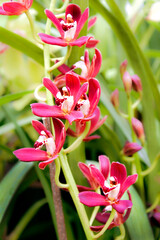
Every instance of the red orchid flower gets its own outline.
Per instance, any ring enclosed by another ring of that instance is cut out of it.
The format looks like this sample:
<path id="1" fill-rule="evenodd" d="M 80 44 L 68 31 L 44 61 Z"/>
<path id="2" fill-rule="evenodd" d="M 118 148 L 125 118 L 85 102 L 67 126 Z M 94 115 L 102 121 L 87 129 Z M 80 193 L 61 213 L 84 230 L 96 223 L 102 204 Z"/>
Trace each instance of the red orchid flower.
<path id="1" fill-rule="evenodd" d="M 57 87 L 61 87 L 65 85 L 65 75 L 66 73 L 74 70 L 75 69 L 79 68 L 83 71 L 81 71 L 81 75 L 79 76 L 81 83 L 83 83 L 89 81 L 90 78 L 95 78 L 98 73 L 100 69 L 102 61 L 102 57 L 101 52 L 97 49 L 95 49 L 95 53 L 92 59 L 92 61 L 90 64 L 89 58 L 89 54 L 88 50 L 86 50 L 84 56 L 81 61 L 79 61 L 72 66 L 71 68 L 64 64 L 59 67 L 58 70 L 63 74 L 61 74 L 54 79 L 54 83 L 55 83 Z"/>
<path id="2" fill-rule="evenodd" d="M 82 109 L 86 102 L 85 100 L 81 102 L 81 107 L 80 105 L 79 109 L 75 109 L 79 100 L 87 91 L 88 87 L 88 83 L 84 83 L 81 87 L 80 85 L 80 81 L 76 74 L 72 73 L 68 73 L 67 75 L 66 73 L 66 87 L 63 87 L 61 92 L 56 86 L 50 79 L 46 78 L 43 79 L 43 83 L 46 88 L 52 93 L 55 98 L 55 101 L 56 105 L 52 106 L 42 103 L 37 103 L 31 104 L 32 111 L 35 115 L 43 117 L 57 117 L 62 119 L 66 119 L 68 120 L 70 124 L 74 121 L 84 118 L 84 115 Z"/>
<path id="3" fill-rule="evenodd" d="M 97 181 L 97 179 L 93 174 L 94 168 L 95 168 L 102 174 L 105 180 L 107 180 L 109 172 L 108 170 L 110 167 L 109 163 L 109 159 L 105 156 L 101 155 L 98 159 L 99 160 L 100 170 L 95 167 L 95 165 L 94 164 L 90 164 L 89 166 L 84 163 L 80 162 L 79 163 L 78 165 L 80 169 L 83 174 L 87 179 L 91 187 L 90 188 L 78 185 L 78 187 L 77 185 L 79 191 L 82 192 L 82 191 L 95 190 L 99 187 L 100 187 L 99 181 Z"/>
<path id="4" fill-rule="evenodd" d="M 14 1 L 10 0 L 10 2 L 6 2 L 1 5 L 3 6 L 0 6 L 0 15 L 8 15 L 6 16 L 15 15 L 20 15 L 25 12 L 31 7 L 33 0 L 22 0 Z"/>
<path id="5" fill-rule="evenodd" d="M 127 177 L 126 167 L 122 164 L 118 162 L 112 162 L 111 167 L 110 164 L 108 157 L 104 162 L 108 161 L 108 164 L 105 163 L 106 168 L 100 168 L 103 170 L 99 171 L 96 167 L 91 167 L 91 170 L 92 174 L 102 189 L 104 195 L 99 194 L 95 192 L 88 192 L 90 191 L 78 193 L 80 194 L 79 195 L 80 202 L 90 207 L 99 206 L 106 206 L 106 209 L 113 207 L 118 213 L 123 214 L 125 210 L 132 207 L 132 201 L 128 200 L 121 200 L 121 198 L 126 190 L 133 184 L 134 184 L 137 178 L 137 174 L 131 175 Z M 103 176 L 108 176 L 109 174 L 110 173 L 109 183 L 107 182 L 105 177 Z M 102 157 L 105 158 L 105 156 Z M 103 165 L 103 160 L 102 163 Z"/>
<path id="6" fill-rule="evenodd" d="M 100 111 L 98 107 L 97 106 L 94 112 L 94 116 L 91 120 L 91 125 L 89 131 L 87 135 L 83 140 L 84 141 L 89 141 L 95 139 L 99 139 L 100 137 L 99 135 L 95 135 L 89 136 L 98 129 L 105 121 L 107 117 L 106 115 L 103 119 L 99 120 L 100 118 Z M 67 133 L 68 135 L 73 137 L 77 137 L 81 135 L 85 129 L 86 125 L 86 124 L 87 123 L 82 120 L 76 122 L 76 131 L 74 131 L 70 128 L 67 129 Z"/>
<path id="7" fill-rule="evenodd" d="M 65 15 L 65 19 L 59 19 L 49 10 L 45 10 L 45 12 L 47 16 L 53 23 L 59 32 L 61 36 L 62 37 L 55 37 L 42 33 L 39 34 L 40 37 L 42 41 L 48 44 L 61 46 L 64 47 L 69 45 L 72 46 L 78 46 L 80 47 L 85 44 L 90 37 L 86 36 L 83 36 L 78 39 L 77 39 L 80 32 L 83 27 L 89 16 L 89 11 L 88 7 L 81 15 L 81 10 L 79 6 L 74 4 L 69 4 L 66 9 Z"/>
<path id="8" fill-rule="evenodd" d="M 126 156 L 131 156 L 142 149 L 142 145 L 141 147 L 138 143 L 132 142 L 127 141 L 124 146 L 122 150 L 123 154 Z"/>
<path id="9" fill-rule="evenodd" d="M 32 124 L 35 129 L 39 134 L 40 135 L 38 139 L 35 143 L 33 148 L 24 148 L 14 151 L 15 156 L 21 161 L 27 162 L 36 161 L 41 161 L 39 164 L 39 169 L 43 169 L 50 163 L 59 156 L 58 155 L 58 154 L 63 146 L 65 140 L 66 134 L 64 124 L 58 119 L 54 118 L 53 121 L 55 132 L 55 140 L 51 133 L 47 130 L 41 122 L 32 120 Z M 40 149 L 44 144 L 46 147 L 46 151 L 40 150 Z"/>
<path id="10" fill-rule="evenodd" d="M 108 228 L 108 229 L 112 229 L 112 228 L 120 225 L 124 223 L 128 218 L 130 214 L 131 210 L 131 208 L 128 208 L 125 214 L 121 214 L 117 212 L 116 211 L 115 216 Z M 104 211 L 98 213 L 96 216 L 96 220 L 100 222 L 101 223 L 105 224 L 108 220 L 110 216 L 110 212 L 106 212 L 106 209 L 102 210 Z M 101 231 L 103 229 L 104 225 L 100 225 L 102 226 L 92 226 L 90 227 L 92 231 L 97 232 Z M 132 201 L 131 195 L 129 191 L 127 191 L 129 198 L 130 201 Z"/>

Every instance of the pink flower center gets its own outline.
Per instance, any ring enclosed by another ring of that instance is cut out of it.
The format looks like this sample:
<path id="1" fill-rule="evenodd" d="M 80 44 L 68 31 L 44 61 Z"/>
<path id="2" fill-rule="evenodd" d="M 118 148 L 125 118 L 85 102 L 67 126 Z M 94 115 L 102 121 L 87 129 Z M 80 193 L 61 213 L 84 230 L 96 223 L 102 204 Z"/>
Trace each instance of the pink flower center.
<path id="1" fill-rule="evenodd" d="M 79 100 L 76 105 L 75 110 L 81 111 L 84 115 L 85 116 L 87 116 L 89 112 L 90 107 L 90 103 L 86 94 L 84 94 L 84 96 L 83 94 Z"/>
<path id="2" fill-rule="evenodd" d="M 43 147 L 44 144 L 46 147 L 47 152 L 49 156 L 52 156 L 54 154 L 56 147 L 55 142 L 53 138 L 54 137 L 48 137 L 46 133 L 43 131 L 41 131 L 41 134 L 37 140 L 34 145 L 35 149 L 39 149 Z"/>
<path id="3" fill-rule="evenodd" d="M 59 92 L 57 93 L 55 101 L 57 105 L 61 107 L 61 110 L 65 113 L 69 113 L 71 110 L 74 103 L 74 99 L 73 96 L 70 95 L 70 90 L 65 87 L 63 87 L 62 90 L 62 95 L 61 92 Z"/>
<path id="4" fill-rule="evenodd" d="M 69 42 L 69 41 L 73 40 L 75 35 L 77 26 L 77 22 L 73 20 L 73 18 L 71 14 L 69 14 L 68 13 L 67 18 L 65 21 L 63 20 L 60 22 L 63 30 L 64 32 L 64 39 Z"/>

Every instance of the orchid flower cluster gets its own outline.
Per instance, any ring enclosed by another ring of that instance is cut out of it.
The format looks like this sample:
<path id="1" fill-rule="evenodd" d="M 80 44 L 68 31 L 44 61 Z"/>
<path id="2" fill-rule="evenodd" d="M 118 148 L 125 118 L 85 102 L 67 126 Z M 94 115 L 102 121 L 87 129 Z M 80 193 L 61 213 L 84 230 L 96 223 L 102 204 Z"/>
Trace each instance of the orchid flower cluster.
<path id="1" fill-rule="evenodd" d="M 39 162 L 39 168 L 44 169 L 48 165 L 57 160 L 61 162 L 61 166 L 66 177 L 67 175 L 63 161 L 66 161 L 66 154 L 72 152 L 80 145 L 82 141 L 90 141 L 101 137 L 93 133 L 106 121 L 107 116 L 100 118 L 101 113 L 98 104 L 100 99 L 101 91 L 100 83 L 96 78 L 97 74 L 99 73 L 102 61 L 102 56 L 96 46 L 99 41 L 90 36 L 84 36 L 78 37 L 89 17 L 89 10 L 87 7 L 82 14 L 80 7 L 74 4 L 69 4 L 66 9 L 64 18 L 59 18 L 50 10 L 45 10 L 46 17 L 51 21 L 61 35 L 58 37 L 53 36 L 48 33 L 39 33 L 40 40 L 44 47 L 50 45 L 55 45 L 68 48 L 66 56 L 55 60 L 53 67 L 46 69 L 47 73 L 43 80 L 43 84 L 52 99 L 54 99 L 54 104 L 41 102 L 31 104 L 31 109 L 33 114 L 44 119 L 50 119 L 51 127 L 49 130 L 42 122 L 35 120 L 32 121 L 33 128 L 38 132 L 39 136 L 33 148 L 24 148 L 14 151 L 15 156 L 21 161 L 26 162 Z M 117 89 L 111 94 L 111 101 L 118 113 L 129 121 L 134 136 L 130 142 L 126 142 L 121 152 L 122 160 L 127 161 L 132 163 L 132 175 L 127 176 L 127 171 L 124 164 L 117 162 L 110 163 L 109 157 L 102 155 L 99 156 L 99 169 L 93 164 L 88 165 L 82 162 L 79 163 L 79 169 L 87 179 L 90 187 L 77 185 L 73 197 L 74 201 L 78 200 L 80 205 L 79 214 L 82 209 L 81 203 L 89 207 L 96 207 L 93 212 L 89 226 L 85 223 L 89 230 L 84 230 L 89 232 L 87 238 L 90 239 L 89 234 L 94 238 L 93 232 L 99 232 L 96 238 L 102 235 L 104 231 L 123 224 L 129 217 L 133 205 L 131 195 L 128 189 L 132 185 L 137 181 L 139 165 L 137 152 L 141 150 L 145 141 L 145 137 L 143 125 L 134 115 L 134 111 L 141 100 L 142 96 L 142 86 L 140 78 L 136 75 L 130 75 L 127 70 L 127 60 L 120 65 L 120 72 L 129 104 L 132 109 L 128 115 L 123 113 L 119 109 L 119 93 Z M 28 11 L 32 4 L 32 0 L 20 0 L 3 3 L 0 9 L 0 15 L 19 15 Z M 85 45 L 88 48 L 94 48 L 95 54 L 90 62 L 89 51 L 85 49 L 84 56 L 70 67 L 64 63 L 70 56 L 71 51 L 74 46 L 81 47 Z M 74 143 L 64 150 L 64 144 L 67 136 L 71 136 L 76 139 Z M 138 99 L 133 105 L 131 102 L 131 91 L 138 92 Z M 53 79 L 49 72 L 52 72 L 56 67 L 61 73 Z M 92 18 L 88 24 L 88 30 L 92 27 L 97 18 Z M 95 219 L 104 225 L 93 226 L 93 223 Z M 66 187 L 70 192 L 70 184 L 68 181 Z M 124 198 L 124 193 L 127 193 L 128 199 Z M 80 74 L 77 73 L 77 69 L 80 69 Z M 101 206 L 105 207 L 99 211 Z"/>

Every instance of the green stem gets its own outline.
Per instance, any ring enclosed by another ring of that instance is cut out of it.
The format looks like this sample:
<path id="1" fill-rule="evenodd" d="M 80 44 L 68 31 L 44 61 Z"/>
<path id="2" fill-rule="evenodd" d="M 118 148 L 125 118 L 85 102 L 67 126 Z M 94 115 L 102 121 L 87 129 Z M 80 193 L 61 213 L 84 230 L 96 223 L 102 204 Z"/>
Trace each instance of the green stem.
<path id="1" fill-rule="evenodd" d="M 63 13 L 61 12 L 65 11 L 66 8 L 69 2 L 69 0 L 65 0 L 63 6 L 62 7 L 58 9 L 54 9 L 54 12 L 57 13 Z"/>
<path id="2" fill-rule="evenodd" d="M 56 159 L 55 160 L 56 168 L 55 177 L 55 181 L 56 185 L 60 188 L 67 188 L 70 186 L 68 184 L 64 184 L 59 181 L 60 171 L 61 167 L 60 169 L 60 165 L 59 158 L 58 158 Z"/>
<path id="3" fill-rule="evenodd" d="M 46 199 L 43 199 L 37 202 L 32 206 L 31 207 L 25 214 L 16 227 L 13 231 L 7 238 L 7 240 L 18 240 L 23 231 L 30 221 L 41 207 L 47 202 Z"/>
<path id="4" fill-rule="evenodd" d="M 91 230 L 90 229 L 89 221 L 83 204 L 81 204 L 78 197 L 78 193 L 79 193 L 74 179 L 69 166 L 66 155 L 61 151 L 61 152 L 59 155 L 59 157 L 62 168 L 66 181 L 69 185 L 68 189 L 70 193 L 74 203 L 77 210 L 77 212 L 81 221 L 84 231 L 88 240 L 92 240 L 93 238 L 93 234 Z"/>
<path id="5" fill-rule="evenodd" d="M 123 224 L 122 223 L 119 227 L 120 231 L 121 234 L 117 237 L 116 236 L 115 240 L 123 240 L 125 237 L 125 228 Z"/>
<path id="6" fill-rule="evenodd" d="M 39 40 L 35 31 L 35 29 L 34 22 L 29 10 L 25 12 L 26 15 L 28 19 L 31 29 L 31 30 L 33 37 L 38 43 L 43 44 L 44 44 L 40 39 Z"/>
<path id="7" fill-rule="evenodd" d="M 160 193 L 159 193 L 156 198 L 154 202 L 146 211 L 146 213 L 148 213 L 155 209 L 158 204 L 159 204 L 160 200 Z"/>
<path id="8" fill-rule="evenodd" d="M 67 119 L 65 122 L 65 130 L 67 130 L 69 126 L 69 121 Z"/>
<path id="9" fill-rule="evenodd" d="M 153 171 L 157 164 L 160 157 L 160 153 L 159 153 L 152 163 L 152 165 L 146 170 L 141 172 L 141 174 L 143 177 L 147 175 Z"/>
<path id="10" fill-rule="evenodd" d="M 113 220 L 116 212 L 113 208 L 110 215 L 110 216 L 108 220 L 104 226 L 103 228 L 98 234 L 94 235 L 94 239 L 95 237 L 96 239 L 100 237 L 102 235 L 104 235 L 102 234 L 106 231 Z"/>
<path id="11" fill-rule="evenodd" d="M 51 72 L 59 67 L 67 61 L 71 53 L 72 47 L 70 46 L 67 47 L 67 52 L 65 56 L 58 62 L 51 67 L 48 68 L 48 72 Z"/>
<path id="12" fill-rule="evenodd" d="M 88 132 L 90 128 L 90 124 L 91 124 L 89 120 L 87 123 L 86 121 L 86 127 L 84 131 L 81 135 L 81 136 L 76 139 L 73 143 L 72 145 L 71 145 L 67 148 L 62 151 L 66 154 L 71 152 L 75 150 L 81 143 L 88 133 Z"/>
<path id="13" fill-rule="evenodd" d="M 101 206 L 96 206 L 93 211 L 90 219 L 90 225 L 92 225 L 95 218 L 97 214 L 100 207 Z"/>

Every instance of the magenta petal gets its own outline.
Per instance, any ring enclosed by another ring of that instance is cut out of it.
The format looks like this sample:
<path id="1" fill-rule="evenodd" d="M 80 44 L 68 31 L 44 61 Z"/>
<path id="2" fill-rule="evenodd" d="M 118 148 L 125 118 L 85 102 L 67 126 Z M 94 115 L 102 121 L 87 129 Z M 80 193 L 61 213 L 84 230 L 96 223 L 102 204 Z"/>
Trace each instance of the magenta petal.
<path id="1" fill-rule="evenodd" d="M 84 176 L 89 180 L 91 177 L 92 179 L 92 176 L 90 170 L 90 169 L 85 163 L 79 162 L 78 165 Z"/>
<path id="2" fill-rule="evenodd" d="M 67 73 L 66 76 L 66 85 L 70 90 L 71 97 L 72 95 L 74 98 L 75 99 L 78 92 L 80 88 L 80 81 L 77 74 L 73 73 Z"/>
<path id="3" fill-rule="evenodd" d="M 60 33 L 62 38 L 64 37 L 64 33 L 61 25 L 60 22 L 56 17 L 50 10 L 46 9 L 45 12 L 47 16 L 53 23 L 57 29 Z"/>
<path id="4" fill-rule="evenodd" d="M 97 19 L 96 15 L 95 17 L 92 17 L 88 22 L 88 30 L 94 25 Z"/>
<path id="5" fill-rule="evenodd" d="M 54 118 L 53 121 L 55 132 L 55 139 L 56 149 L 55 154 L 58 153 L 59 153 L 59 152 L 63 146 L 65 141 L 66 135 L 65 127 L 63 123 L 63 122 L 56 118 Z"/>
<path id="6" fill-rule="evenodd" d="M 64 118 L 68 120 L 71 125 L 73 123 L 71 122 L 81 119 L 85 118 L 84 117 L 83 113 L 80 111 L 73 111 L 69 114 L 64 115 Z"/>
<path id="7" fill-rule="evenodd" d="M 136 182 L 138 176 L 139 175 L 136 174 L 128 176 L 122 184 L 120 190 L 119 194 L 119 198 L 121 198 L 126 190 L 133 184 Z"/>
<path id="8" fill-rule="evenodd" d="M 53 82 L 48 78 L 43 78 L 43 85 L 52 93 L 55 98 L 56 96 L 59 91 L 59 90 Z"/>
<path id="9" fill-rule="evenodd" d="M 17 150 L 13 152 L 14 154 L 19 160 L 27 162 L 36 161 L 44 161 L 49 159 L 47 152 L 46 152 L 42 150 L 31 148 L 23 148 L 18 150 Z"/>
<path id="10" fill-rule="evenodd" d="M 126 180 L 127 174 L 125 165 L 122 164 L 118 162 L 112 162 L 111 167 L 111 176 L 116 177 L 118 182 L 118 183 L 123 184 L 124 181 Z"/>
<path id="11" fill-rule="evenodd" d="M 99 40 L 97 40 L 92 37 L 90 37 L 87 42 L 86 44 L 86 48 L 95 48 L 96 46 L 99 42 Z"/>
<path id="12" fill-rule="evenodd" d="M 98 214 L 97 212 L 96 219 L 96 220 L 100 222 L 100 223 L 104 223 L 105 224 L 107 222 L 110 215 L 111 214 L 107 212 L 103 212 L 101 213 L 100 211 Z"/>
<path id="13" fill-rule="evenodd" d="M 66 9 L 65 15 L 65 19 L 69 13 L 70 14 L 71 14 L 73 18 L 73 20 L 78 22 L 81 16 L 81 10 L 79 6 L 75 4 L 69 4 Z"/>
<path id="14" fill-rule="evenodd" d="M 91 105 L 90 110 L 90 114 L 92 114 L 97 106 L 97 104 L 98 104 L 101 92 L 100 84 L 99 84 L 98 80 L 97 80 L 93 78 L 92 77 L 89 81 L 89 95 L 90 107 Z"/>
<path id="15" fill-rule="evenodd" d="M 39 37 L 40 37 L 42 41 L 48 44 L 62 46 L 63 47 L 65 47 L 69 44 L 62 39 L 63 38 L 55 37 L 42 33 L 39 33 Z"/>
<path id="16" fill-rule="evenodd" d="M 39 163 L 39 168 L 43 170 L 47 165 L 54 161 L 54 158 L 55 160 L 58 156 L 59 155 L 55 155 L 55 156 L 45 161 Z"/>
<path id="17" fill-rule="evenodd" d="M 22 3 L 16 2 L 5 2 L 7 3 L 3 3 L 3 7 L 4 11 L 11 13 L 13 15 L 19 15 L 25 11 L 27 11 L 26 7 L 23 6 Z"/>
<path id="18" fill-rule="evenodd" d="M 90 187 L 80 186 L 82 185 L 77 185 L 78 191 L 81 192 L 94 190 L 94 189 Z"/>
<path id="19" fill-rule="evenodd" d="M 42 117 L 54 117 L 63 118 L 64 120 L 64 115 L 60 108 L 61 107 L 55 106 L 50 106 L 44 103 L 33 103 L 32 105 L 31 103 L 31 108 L 34 115 Z"/>
<path id="20" fill-rule="evenodd" d="M 65 74 L 71 70 L 71 68 L 69 68 L 66 64 L 62 64 L 59 68 L 58 66 L 58 70 L 63 74 Z"/>
<path id="21" fill-rule="evenodd" d="M 89 38 L 88 36 L 87 36 L 83 36 L 81 37 L 76 40 L 74 40 L 74 41 L 69 43 L 70 46 L 79 46 L 80 47 L 84 45 L 84 43 L 85 45 Z"/>
<path id="22" fill-rule="evenodd" d="M 85 204 L 85 205 L 90 207 L 99 206 L 106 206 L 110 204 L 107 202 L 105 197 L 95 192 L 82 192 L 80 193 L 79 194 L 79 198 L 81 203 Z"/>
<path id="23" fill-rule="evenodd" d="M 100 170 L 103 175 L 105 179 L 107 179 L 109 174 L 110 168 L 110 162 L 109 158 L 104 155 L 100 155 L 99 158 Z"/>
<path id="24" fill-rule="evenodd" d="M 102 189 L 104 186 L 105 179 L 103 175 L 100 171 L 100 170 L 95 167 L 96 166 L 92 166 L 90 167 L 91 171 L 91 172 L 95 180 L 99 185 Z"/>
<path id="25" fill-rule="evenodd" d="M 90 229 L 95 232 L 98 232 L 102 230 L 104 226 L 105 225 L 100 225 L 102 226 L 91 226 Z M 108 229 L 109 229 L 109 228 L 108 227 Z"/>
<path id="26" fill-rule="evenodd" d="M 44 131 L 47 135 L 49 137 L 53 137 L 51 133 L 46 129 L 42 123 L 36 120 L 33 120 L 32 123 L 32 125 L 34 128 L 39 134 L 40 136 L 41 134 L 41 132 Z"/>
<path id="27" fill-rule="evenodd" d="M 75 36 L 75 38 L 77 38 L 80 32 L 83 27 L 89 16 L 89 8 L 86 8 L 82 15 L 81 16 L 81 17 L 77 25 L 77 30 Z"/>
<path id="28" fill-rule="evenodd" d="M 1 5 L 0 8 L 0 15 L 15 15 L 11 13 L 9 13 L 5 11 L 4 10 Z"/>
<path id="29" fill-rule="evenodd" d="M 112 207 L 118 212 L 122 214 L 123 214 L 126 209 L 131 208 L 133 204 L 132 201 L 128 200 L 120 200 L 118 203 L 114 204 L 112 204 Z"/>
<path id="30" fill-rule="evenodd" d="M 99 139 L 102 137 L 98 135 L 93 135 L 91 136 L 86 137 L 82 140 L 85 142 L 88 142 L 92 140 Z"/>
<path id="31" fill-rule="evenodd" d="M 77 93 L 75 97 L 75 103 L 74 108 L 77 102 L 81 97 L 81 96 L 87 92 L 88 88 L 88 83 L 87 82 L 83 84 Z"/>
<path id="32" fill-rule="evenodd" d="M 98 73 L 100 69 L 102 61 L 102 57 L 101 52 L 97 49 L 95 49 L 95 53 L 96 57 L 95 59 L 94 66 L 93 76 L 91 77 L 95 77 Z"/>

